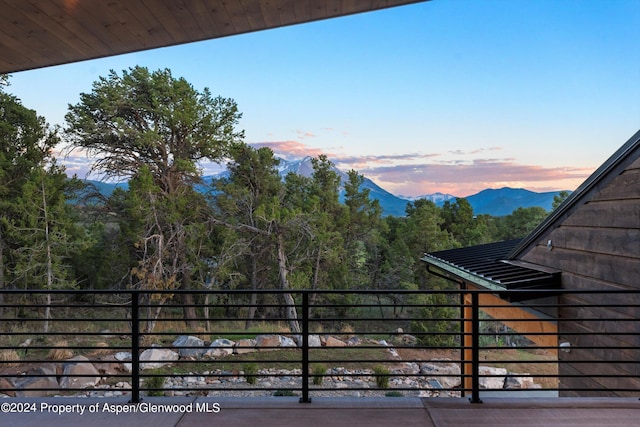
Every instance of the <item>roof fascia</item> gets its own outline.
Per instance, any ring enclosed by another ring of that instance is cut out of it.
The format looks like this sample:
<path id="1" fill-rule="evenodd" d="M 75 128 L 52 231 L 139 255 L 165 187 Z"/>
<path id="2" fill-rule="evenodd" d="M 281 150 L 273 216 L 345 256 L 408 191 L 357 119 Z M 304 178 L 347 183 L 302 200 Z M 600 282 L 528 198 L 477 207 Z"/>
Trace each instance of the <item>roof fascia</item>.
<path id="1" fill-rule="evenodd" d="M 465 283 L 472 283 L 480 287 L 494 291 L 503 292 L 506 290 L 504 286 L 497 285 L 497 284 L 480 276 L 474 274 L 459 268 L 429 255 L 425 255 L 421 260 L 441 270 L 458 278 Z"/>

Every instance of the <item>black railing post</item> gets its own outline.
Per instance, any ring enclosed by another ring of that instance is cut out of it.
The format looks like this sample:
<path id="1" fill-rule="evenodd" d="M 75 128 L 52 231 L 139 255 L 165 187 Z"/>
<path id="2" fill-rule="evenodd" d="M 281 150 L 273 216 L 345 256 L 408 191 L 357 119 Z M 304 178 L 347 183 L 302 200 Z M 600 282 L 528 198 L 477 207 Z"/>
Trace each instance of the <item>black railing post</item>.
<path id="1" fill-rule="evenodd" d="M 460 336 L 459 336 L 461 348 L 460 352 L 461 358 L 461 374 L 460 378 L 461 382 L 461 397 L 466 397 L 466 379 L 465 374 L 467 373 L 466 364 L 466 351 L 465 347 L 466 337 L 466 306 L 465 293 L 460 292 L 459 296 L 460 304 Z M 464 283 L 461 287 L 461 289 L 464 289 Z"/>
<path id="2" fill-rule="evenodd" d="M 139 292 L 133 290 L 131 293 L 131 345 L 132 347 L 131 370 L 132 393 L 130 403 L 136 403 L 140 402 L 140 352 L 139 314 Z"/>
<path id="3" fill-rule="evenodd" d="M 472 306 L 471 308 L 472 320 L 471 318 L 472 326 L 472 361 L 471 359 L 472 367 L 472 394 L 470 398 L 470 403 L 483 403 L 479 396 L 480 383 L 479 378 L 479 334 L 480 323 L 479 318 L 479 292 L 472 292 L 471 297 Z"/>
<path id="4" fill-rule="evenodd" d="M 302 396 L 300 399 L 300 403 L 310 403 L 311 401 L 309 394 L 309 313 L 309 293 L 303 290 L 302 295 L 302 369 Z"/>

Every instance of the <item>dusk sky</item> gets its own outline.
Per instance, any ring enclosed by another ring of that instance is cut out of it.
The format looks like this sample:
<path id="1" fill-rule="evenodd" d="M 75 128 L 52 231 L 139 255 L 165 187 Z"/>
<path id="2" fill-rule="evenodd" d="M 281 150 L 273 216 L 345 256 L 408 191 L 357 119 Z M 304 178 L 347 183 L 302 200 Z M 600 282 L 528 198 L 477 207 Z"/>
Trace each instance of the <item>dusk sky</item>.
<path id="1" fill-rule="evenodd" d="M 243 116 L 240 124 L 250 145 L 271 147 L 275 153 L 288 160 L 325 153 L 341 170 L 355 169 L 394 194 L 413 196 L 438 192 L 467 196 L 485 188 L 516 187 L 539 191 L 574 189 L 640 128 L 640 0 L 435 0 L 428 2 L 306 24 L 13 74 L 7 90 L 52 123 L 63 126 L 68 104 L 78 103 L 80 92 L 90 92 L 93 82 L 113 69 L 118 72 L 138 64 L 153 70 L 169 67 L 175 77 L 184 77 L 199 90 L 208 86 L 213 94 L 235 99 Z M 70 158 L 65 161 L 68 170 L 84 178 L 90 159 Z"/>

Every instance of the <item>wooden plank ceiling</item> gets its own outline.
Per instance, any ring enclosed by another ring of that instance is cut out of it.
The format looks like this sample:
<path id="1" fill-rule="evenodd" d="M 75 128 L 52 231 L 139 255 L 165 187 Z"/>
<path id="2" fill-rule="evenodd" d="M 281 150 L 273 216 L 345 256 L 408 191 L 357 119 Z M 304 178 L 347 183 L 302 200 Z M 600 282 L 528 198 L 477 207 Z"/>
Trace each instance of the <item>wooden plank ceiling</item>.
<path id="1" fill-rule="evenodd" d="M 7 73 L 167 46 L 175 45 L 313 21 L 413 3 L 426 0 L 0 0 L 0 73 Z"/>

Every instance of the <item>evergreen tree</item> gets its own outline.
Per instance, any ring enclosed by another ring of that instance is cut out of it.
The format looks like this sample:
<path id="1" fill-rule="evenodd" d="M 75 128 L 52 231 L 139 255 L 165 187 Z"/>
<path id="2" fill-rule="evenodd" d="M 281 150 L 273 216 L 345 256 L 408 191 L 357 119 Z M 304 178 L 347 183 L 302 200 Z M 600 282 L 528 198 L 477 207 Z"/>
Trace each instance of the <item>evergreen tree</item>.
<path id="1" fill-rule="evenodd" d="M 174 78 L 168 69 L 151 72 L 143 67 L 135 67 L 118 75 L 114 70 L 94 83 L 92 92 L 80 94 L 80 103 L 69 107 L 65 136 L 71 147 L 82 149 L 97 158 L 93 168 L 107 177 L 138 179 L 141 184 L 140 193 L 132 196 L 141 199 L 155 223 L 142 228 L 135 243 L 144 250 L 140 261 L 146 265 L 148 259 L 171 264 L 162 266 L 161 270 L 169 273 L 149 276 L 147 268 L 140 264 L 132 272 L 142 286 L 153 288 L 160 284 L 156 280 L 161 276 L 163 285 L 187 290 L 191 288 L 193 270 L 189 258 L 188 231 L 195 218 L 193 210 L 199 211 L 204 197 L 194 193 L 193 185 L 202 181 L 198 162 L 204 160 L 218 162 L 228 155 L 230 148 L 242 139 L 244 133 L 234 130 L 241 116 L 234 101 L 219 97 L 213 98 L 209 90 L 198 91 L 183 78 Z M 190 323 L 196 317 L 192 295 L 185 293 L 183 297 L 185 319 Z M 157 239 L 150 247 L 150 239 Z"/>
<path id="2" fill-rule="evenodd" d="M 26 107 L 16 98 L 0 89 L 0 288 L 13 287 L 48 289 L 72 286 L 74 282 L 69 264 L 73 242 L 74 228 L 66 201 L 71 197 L 70 191 L 77 182 L 68 180 L 63 168 L 57 165 L 52 155 L 53 149 L 58 141 L 55 129 L 51 129 L 42 117 Z M 46 317 L 49 317 L 50 297 L 47 297 Z M 48 329 L 47 321 L 44 329 Z"/>

